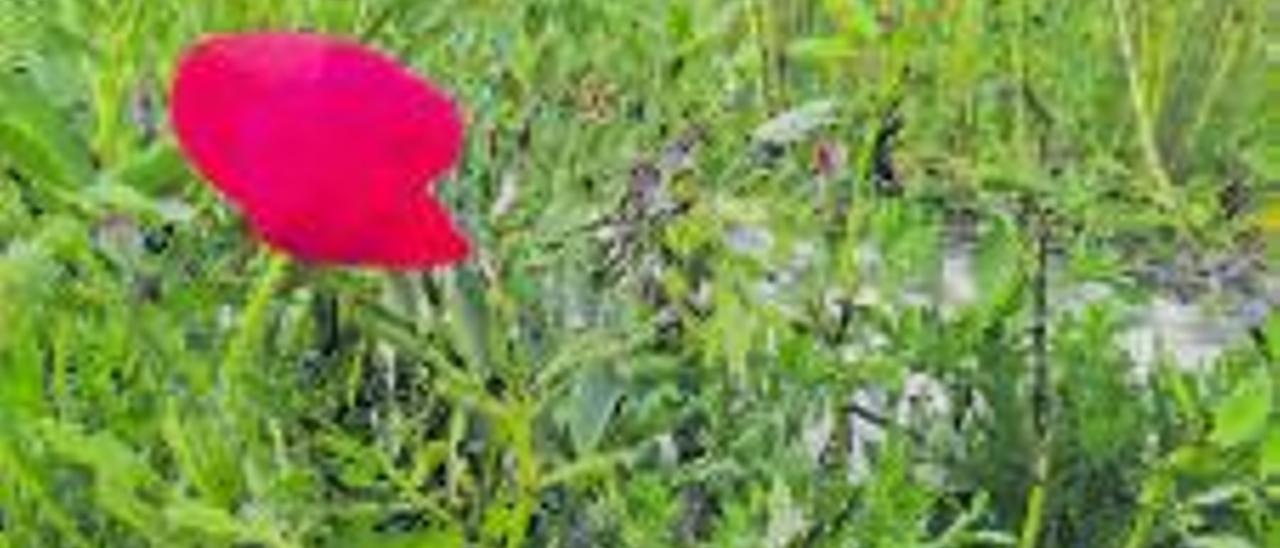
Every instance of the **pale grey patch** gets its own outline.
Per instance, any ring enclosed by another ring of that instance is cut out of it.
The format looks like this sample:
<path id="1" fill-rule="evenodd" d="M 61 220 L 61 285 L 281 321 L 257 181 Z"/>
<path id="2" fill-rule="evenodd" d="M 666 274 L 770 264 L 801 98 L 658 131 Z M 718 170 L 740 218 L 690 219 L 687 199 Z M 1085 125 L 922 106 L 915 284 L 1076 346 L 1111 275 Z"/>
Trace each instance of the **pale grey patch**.
<path id="1" fill-rule="evenodd" d="M 820 129 L 834 123 L 836 114 L 836 104 L 830 100 L 820 100 L 807 103 L 774 117 L 757 127 L 752 134 L 753 141 L 762 144 L 782 145 L 792 143 L 805 138 Z"/>
<path id="2" fill-rule="evenodd" d="M 815 463 L 819 462 L 829 443 L 835 430 L 836 425 L 835 414 L 827 403 L 824 397 L 814 408 L 804 422 L 805 426 L 801 434 L 804 449 L 809 460 Z"/>
<path id="3" fill-rule="evenodd" d="M 776 478 L 769 493 L 769 519 L 766 531 L 766 546 L 773 548 L 780 548 L 793 545 L 797 538 L 808 529 L 808 523 L 802 505 L 796 504 L 786 482 Z"/>
<path id="4" fill-rule="evenodd" d="M 1241 318 L 1228 315 L 1209 315 L 1201 306 L 1178 302 L 1165 297 L 1157 297 L 1148 305 L 1137 310 L 1135 323 L 1120 335 L 1120 343 L 1137 367 L 1138 378 L 1146 378 L 1152 368 L 1166 356 L 1170 363 L 1186 371 L 1211 365 L 1231 347 L 1241 342 L 1247 335 L 1247 326 Z"/>
<path id="5" fill-rule="evenodd" d="M 490 216 L 496 218 L 504 216 L 513 209 L 517 201 L 519 194 L 519 189 L 518 178 L 514 170 L 508 170 L 503 173 L 500 181 L 499 192 L 490 210 Z"/>
<path id="6" fill-rule="evenodd" d="M 940 297 L 940 304 L 943 309 L 949 311 L 970 305 L 977 301 L 979 296 L 978 284 L 976 280 L 972 250 L 965 246 L 951 246 L 944 253 L 942 263 Z"/>
<path id="7" fill-rule="evenodd" d="M 886 433 L 883 427 L 855 413 L 851 412 L 848 418 L 849 430 L 848 434 L 849 448 L 847 478 L 853 484 L 860 484 L 866 481 L 874 471 L 874 463 L 872 459 L 872 451 L 886 439 Z M 876 412 L 880 412 L 887 407 L 888 396 L 883 389 L 878 387 L 870 387 L 858 390 L 852 397 L 853 405 Z"/>
<path id="8" fill-rule="evenodd" d="M 774 238 L 770 231 L 759 226 L 743 224 L 735 224 L 729 228 L 725 234 L 725 243 L 732 251 L 746 255 L 757 255 L 767 253 L 774 243 Z"/>

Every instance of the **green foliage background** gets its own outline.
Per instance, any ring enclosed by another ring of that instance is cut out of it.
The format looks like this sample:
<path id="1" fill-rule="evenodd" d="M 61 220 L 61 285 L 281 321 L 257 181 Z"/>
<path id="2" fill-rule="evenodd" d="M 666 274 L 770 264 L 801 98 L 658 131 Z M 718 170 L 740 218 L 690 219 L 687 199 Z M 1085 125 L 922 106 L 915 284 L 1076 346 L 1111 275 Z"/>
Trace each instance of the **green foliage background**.
<path id="1" fill-rule="evenodd" d="M 1176 289 L 1202 300 L 1250 290 L 1272 270 L 1276 235 L 1258 228 L 1280 180 L 1276 4 L 1267 0 L 913 1 L 825 0 L 0 0 L 0 547 L 87 546 L 1280 546 L 1280 422 L 1276 411 L 1280 316 L 1258 317 L 1238 345 L 1199 370 L 1139 366 L 1116 340 L 1134 307 Z M 455 91 L 469 112 L 469 147 L 457 175 L 441 188 L 478 244 L 478 256 L 461 267 L 417 276 L 307 267 L 265 254 L 177 153 L 163 113 L 173 63 L 181 48 L 202 33 L 265 27 L 345 33 L 388 51 Z M 948 253 L 973 249 L 977 297 L 957 304 L 940 302 Z M 1079 299 L 1071 290 L 1089 282 L 1112 289 L 1101 298 Z M 1243 283 L 1211 265 L 1244 263 Z"/>

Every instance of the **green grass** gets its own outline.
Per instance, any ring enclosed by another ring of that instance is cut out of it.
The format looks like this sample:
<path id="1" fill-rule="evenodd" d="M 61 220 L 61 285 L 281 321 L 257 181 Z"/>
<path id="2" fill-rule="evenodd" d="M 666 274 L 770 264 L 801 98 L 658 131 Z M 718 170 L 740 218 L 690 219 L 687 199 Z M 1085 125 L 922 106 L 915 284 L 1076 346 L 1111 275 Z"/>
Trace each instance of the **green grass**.
<path id="1" fill-rule="evenodd" d="M 1171 355 L 1145 374 L 1117 341 L 1131 310 L 1178 285 L 1150 271 L 1212 287 L 1223 273 L 1195 274 L 1225 259 L 1248 264 L 1250 284 L 1267 278 L 1277 234 L 1257 230 L 1255 213 L 1275 201 L 1280 172 L 1274 3 L 1265 0 L 0 0 L 0 546 L 1280 546 L 1280 314 L 1274 313 L 1213 363 L 1191 371 L 1173 367 Z M 420 275 L 312 268 L 268 255 L 185 164 L 164 119 L 165 88 L 180 48 L 202 33 L 248 28 L 302 28 L 357 35 L 456 91 L 469 116 L 468 151 L 455 177 L 441 188 L 477 242 L 478 255 L 461 267 Z M 976 298 L 949 304 L 910 296 L 936 294 L 944 282 L 943 259 L 957 248 L 974 248 Z M 907 413 L 916 381 L 928 377 L 950 404 Z M 1226 280 L 1227 289 L 1193 291 L 1196 299 L 1259 292 Z M 1114 290 L 1085 303 L 1069 290 L 1093 282 Z"/>

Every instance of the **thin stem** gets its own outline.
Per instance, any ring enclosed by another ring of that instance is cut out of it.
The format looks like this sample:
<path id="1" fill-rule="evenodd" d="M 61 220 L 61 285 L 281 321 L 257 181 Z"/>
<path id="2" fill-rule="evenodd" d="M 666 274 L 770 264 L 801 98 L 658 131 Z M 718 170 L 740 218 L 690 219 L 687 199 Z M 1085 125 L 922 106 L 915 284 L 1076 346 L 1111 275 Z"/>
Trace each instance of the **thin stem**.
<path id="1" fill-rule="evenodd" d="M 1028 497 L 1026 512 L 1019 541 L 1018 548 L 1034 548 L 1039 545 L 1040 538 L 1042 534 L 1044 514 L 1044 508 L 1047 490 L 1046 481 L 1048 469 L 1047 451 L 1038 448 L 1038 455 L 1035 472 L 1035 479 Z"/>
<path id="2" fill-rule="evenodd" d="M 1157 516 L 1161 509 L 1172 483 L 1172 478 L 1165 464 L 1161 463 L 1145 481 L 1141 492 L 1139 512 L 1135 519 L 1129 535 L 1124 545 L 1125 548 L 1141 548 L 1149 545 L 1148 540 L 1154 528 Z"/>
<path id="3" fill-rule="evenodd" d="M 1035 262 L 1032 284 L 1032 308 L 1033 322 L 1031 335 L 1032 339 L 1032 392 L 1031 399 L 1033 427 L 1035 436 L 1033 482 L 1028 498 L 1025 518 L 1018 548 L 1033 548 L 1039 544 L 1043 529 L 1045 500 L 1048 493 L 1053 401 L 1049 375 L 1048 337 L 1049 333 L 1048 304 L 1048 267 L 1049 237 L 1048 220 L 1044 211 L 1036 205 L 1030 213 L 1034 242 Z"/>
<path id="4" fill-rule="evenodd" d="M 1019 176 L 1026 176 L 1030 162 L 1030 153 L 1028 143 L 1026 105 L 1023 91 L 1029 86 L 1024 53 L 1025 45 L 1024 35 L 1026 27 L 1026 18 L 1024 1 L 1010 2 L 1012 14 L 1005 15 L 1013 21 L 1008 34 L 1009 60 L 1016 91 L 1013 102 L 1013 147 L 1017 154 Z"/>
<path id="5" fill-rule="evenodd" d="M 1049 290 L 1048 279 L 1050 236 L 1049 220 L 1046 212 L 1037 204 L 1032 210 L 1033 242 L 1035 255 L 1032 285 L 1032 309 L 1033 323 L 1031 327 L 1032 351 L 1032 400 L 1034 425 L 1037 438 L 1043 441 L 1049 436 L 1053 403 L 1049 372 Z"/>
<path id="6" fill-rule="evenodd" d="M 752 8 L 748 15 L 751 30 L 755 40 L 761 64 L 757 83 L 760 102 L 770 111 L 774 110 L 772 73 L 772 47 L 771 33 L 769 27 L 771 23 L 770 8 L 767 0 L 757 0 L 752 3 Z"/>
<path id="7" fill-rule="evenodd" d="M 1196 139 L 1205 126 L 1223 90 L 1229 74 L 1236 66 L 1244 39 L 1239 24 L 1234 22 L 1232 15 L 1228 14 L 1222 24 L 1227 34 L 1227 43 L 1222 49 L 1222 53 L 1218 60 L 1218 64 L 1210 78 L 1205 92 L 1195 115 L 1194 120 L 1185 137 L 1188 146 L 1194 146 Z"/>
<path id="8" fill-rule="evenodd" d="M 228 398 L 239 390 L 244 368 L 257 351 L 266 321 L 267 309 L 278 287 L 284 279 L 288 270 L 289 260 L 283 255 L 267 250 L 266 255 L 267 264 L 265 269 L 255 282 L 242 315 L 240 324 L 230 343 L 220 368 L 221 379 L 224 389 L 224 397 Z"/>
<path id="9" fill-rule="evenodd" d="M 1130 98 L 1138 125 L 1139 140 L 1150 177 L 1155 186 L 1150 189 L 1151 199 L 1160 207 L 1167 210 L 1173 210 L 1173 186 L 1170 178 L 1164 167 L 1164 163 L 1156 141 L 1153 117 L 1145 97 L 1137 60 L 1132 41 L 1131 27 L 1123 0 L 1111 0 L 1117 31 L 1120 50 L 1125 66 Z"/>
<path id="10" fill-rule="evenodd" d="M 516 494 L 515 515 L 507 539 L 507 546 L 515 547 L 523 545 L 537 505 L 538 493 L 541 487 L 541 479 L 539 473 L 539 465 L 533 441 L 533 415 L 528 405 L 522 402 L 513 402 L 511 411 L 506 417 L 514 451 L 516 479 Z"/>

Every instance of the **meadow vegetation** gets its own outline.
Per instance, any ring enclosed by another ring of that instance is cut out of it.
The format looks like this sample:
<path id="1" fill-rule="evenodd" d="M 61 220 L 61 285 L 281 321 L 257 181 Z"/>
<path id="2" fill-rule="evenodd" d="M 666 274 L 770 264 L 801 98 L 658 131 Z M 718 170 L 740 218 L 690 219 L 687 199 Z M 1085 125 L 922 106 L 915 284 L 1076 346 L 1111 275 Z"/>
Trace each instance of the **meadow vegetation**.
<path id="1" fill-rule="evenodd" d="M 1273 278 L 1280 232 L 1280 75 L 1274 30 L 1280 7 L 1269 0 L 810 0 L 0 0 L 0 547 L 79 546 L 763 546 L 1280 547 L 1280 286 Z M 346 34 L 392 54 L 457 94 L 469 120 L 466 155 L 441 192 L 476 243 L 466 264 L 415 275 L 274 261 L 179 153 L 165 115 L 168 87 L 179 51 L 202 33 L 267 28 Z M 1137 360 L 1118 337 L 1157 298 L 1195 304 L 1220 317 L 1242 317 L 1243 335 L 1202 363 L 1180 367 L 1176 350 Z"/>

